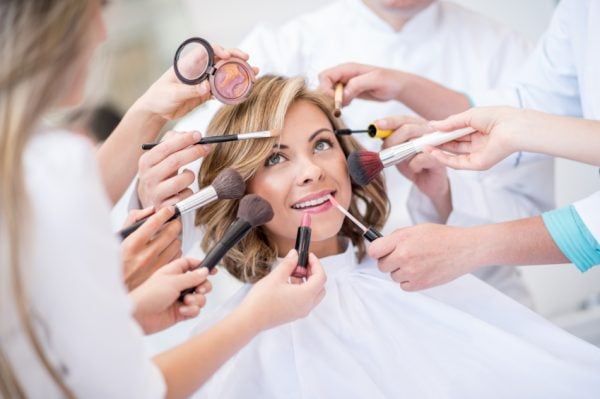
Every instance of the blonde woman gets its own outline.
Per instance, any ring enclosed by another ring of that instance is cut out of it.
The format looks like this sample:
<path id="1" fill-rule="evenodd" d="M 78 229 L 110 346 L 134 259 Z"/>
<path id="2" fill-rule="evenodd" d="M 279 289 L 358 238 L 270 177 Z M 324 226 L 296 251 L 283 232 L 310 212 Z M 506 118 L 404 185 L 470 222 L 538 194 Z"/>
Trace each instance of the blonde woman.
<path id="1" fill-rule="evenodd" d="M 0 7 L 0 398 L 52 398 L 56 397 L 121 398 L 186 397 L 203 383 L 230 356 L 262 330 L 307 314 L 323 295 L 324 276 L 316 259 L 310 265 L 312 274 L 304 285 L 291 285 L 286 282 L 296 264 L 296 255 L 292 251 L 285 262 L 287 266 L 265 278 L 241 306 L 210 331 L 150 360 L 143 351 L 141 331 L 132 316 L 154 315 L 152 322 L 165 322 L 160 318 L 171 311 L 182 288 L 202 284 L 207 278 L 206 270 L 187 272 L 199 263 L 191 259 L 180 259 L 165 266 L 127 296 L 123 282 L 118 247 L 109 224 L 109 198 L 117 198 L 124 185 L 122 176 L 112 180 L 121 165 L 125 176 L 134 168 L 136 154 L 120 154 L 118 150 L 128 150 L 127 131 L 133 141 L 147 140 L 143 136 L 161 123 L 162 115 L 146 112 L 153 109 L 176 117 L 177 105 L 168 104 L 152 95 L 145 97 L 147 108 L 138 102 L 108 146 L 101 148 L 99 169 L 91 143 L 77 134 L 44 127 L 41 118 L 49 109 L 74 105 L 80 101 L 90 60 L 94 49 L 105 36 L 101 0 L 4 0 Z M 174 210 L 165 208 L 156 217 L 167 219 Z"/>
<path id="2" fill-rule="evenodd" d="M 557 328 L 521 305 L 472 276 L 465 276 L 447 285 L 419 293 L 405 292 L 385 273 L 379 271 L 375 260 L 365 255 L 363 233 L 339 213 L 326 198 L 329 193 L 365 225 L 379 227 L 385 222 L 388 202 L 380 178 L 366 188 L 352 185 L 347 170 L 346 155 L 358 146 L 352 137 L 336 137 L 334 131 L 340 124 L 333 116 L 332 101 L 306 89 L 303 79 L 272 77 L 259 78 L 247 103 L 222 108 L 211 122 L 207 134 L 214 135 L 282 128 L 281 136 L 273 139 L 240 141 L 215 146 L 205 158 L 199 172 L 200 185 L 208 184 L 223 168 L 234 167 L 247 179 L 248 191 L 269 199 L 275 214 L 271 222 L 256 230 L 226 255 L 223 262 L 226 269 L 245 284 L 223 307 L 205 318 L 197 328 L 202 331 L 216 323 L 247 296 L 271 271 L 282 267 L 278 258 L 294 247 L 297 228 L 305 211 L 312 215 L 311 258 L 319 257 L 328 276 L 326 297 L 307 318 L 264 332 L 225 364 L 197 394 L 198 398 L 462 398 L 595 398 L 600 388 L 600 350 Z M 204 231 L 203 248 L 210 248 L 234 217 L 235 203 L 219 202 L 206 207 L 196 215 L 196 222 Z"/>

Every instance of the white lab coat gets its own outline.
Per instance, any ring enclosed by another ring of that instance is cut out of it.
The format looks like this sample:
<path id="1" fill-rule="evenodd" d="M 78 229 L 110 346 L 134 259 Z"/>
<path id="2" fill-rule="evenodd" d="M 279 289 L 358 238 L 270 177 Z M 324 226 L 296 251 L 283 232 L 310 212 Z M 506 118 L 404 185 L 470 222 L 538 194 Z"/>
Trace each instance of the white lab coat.
<path id="1" fill-rule="evenodd" d="M 240 48 L 250 54 L 250 62 L 260 68 L 262 74 L 277 74 L 287 76 L 305 75 L 312 87 L 318 84 L 318 73 L 327 68 L 350 61 L 398 69 L 418 74 L 460 91 L 469 93 L 491 88 L 509 81 L 529 53 L 530 47 L 522 38 L 494 22 L 452 3 L 435 2 L 408 22 L 400 32 L 395 32 L 359 0 L 340 0 L 309 13 L 298 17 L 275 29 L 259 26 L 241 43 Z M 514 156 L 488 172 L 449 171 L 454 209 L 447 223 L 453 225 L 473 225 L 531 216 L 551 208 L 553 204 L 553 170 L 549 158 L 524 155 L 518 162 Z M 389 197 L 392 204 L 391 215 L 384 233 L 415 223 L 439 221 L 431 202 L 393 167 L 385 171 Z M 391 115 L 412 113 L 409 109 L 395 101 L 385 103 L 356 100 L 342 112 L 345 123 L 354 128 L 365 127 L 375 119 Z M 479 270 L 475 274 L 517 300 L 530 304 L 529 296 L 514 267 L 492 267 Z M 177 126 L 178 130 L 204 130 L 220 104 L 212 102 L 182 120 Z M 187 238 L 194 235 L 193 216 L 184 220 L 184 247 L 189 248 L 190 242 Z M 357 135 L 357 139 L 369 150 L 380 150 L 381 141 Z M 187 168 L 198 171 L 197 165 Z"/>
<path id="2" fill-rule="evenodd" d="M 562 0 L 557 7 L 550 25 L 516 81 L 508 87 L 492 91 L 475 94 L 473 98 L 476 105 L 487 105 L 506 104 L 556 114 L 600 120 L 600 2 L 595 0 Z M 597 194 L 576 204 L 575 208 L 586 225 L 600 243 L 600 194 Z"/>
<path id="3" fill-rule="evenodd" d="M 325 298 L 306 318 L 263 332 L 227 362 L 196 394 L 194 398 L 234 399 L 238 398 L 285 399 L 319 398 L 361 398 L 378 399 L 401 398 L 461 398 L 535 398 L 572 399 L 597 398 L 600 391 L 600 349 L 569 334 L 470 275 L 464 276 L 448 284 L 420 292 L 411 293 L 400 290 L 388 275 L 378 271 L 372 258 L 357 262 L 353 248 L 350 244 L 345 253 L 320 259 L 328 275 Z M 221 308 L 201 321 L 196 331 L 205 330 L 224 317 L 243 300 L 251 286 L 247 284 Z"/>
<path id="4" fill-rule="evenodd" d="M 46 131 L 34 136 L 26 149 L 24 165 L 29 203 L 28 221 L 22 225 L 28 238 L 21 263 L 35 327 L 51 361 L 78 398 L 163 398 L 166 391 L 162 375 L 158 369 L 150 360 L 144 348 L 141 329 L 131 317 L 132 307 L 122 280 L 122 272 L 118 243 L 109 223 L 109 203 L 97 169 L 95 151 L 89 141 L 72 133 L 55 131 Z M 12 363 L 28 398 L 55 398 L 62 397 L 37 359 L 17 321 L 13 298 L 7 294 L 12 280 L 0 279 L 0 297 L 1 313 L 0 336 L 3 349 Z"/>

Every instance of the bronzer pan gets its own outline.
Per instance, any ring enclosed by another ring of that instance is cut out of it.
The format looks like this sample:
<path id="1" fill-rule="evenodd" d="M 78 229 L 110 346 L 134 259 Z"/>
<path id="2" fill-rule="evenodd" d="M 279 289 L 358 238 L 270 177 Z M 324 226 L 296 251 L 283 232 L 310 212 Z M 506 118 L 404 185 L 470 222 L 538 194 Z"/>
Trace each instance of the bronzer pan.
<path id="1" fill-rule="evenodd" d="M 234 57 L 219 61 L 215 64 L 214 50 L 207 40 L 197 37 L 185 40 L 179 47 L 174 57 L 174 68 L 177 78 L 185 84 L 196 85 L 209 78 L 211 92 L 216 99 L 226 104 L 237 104 L 245 101 L 252 89 L 255 79 L 254 71 L 244 60 Z"/>

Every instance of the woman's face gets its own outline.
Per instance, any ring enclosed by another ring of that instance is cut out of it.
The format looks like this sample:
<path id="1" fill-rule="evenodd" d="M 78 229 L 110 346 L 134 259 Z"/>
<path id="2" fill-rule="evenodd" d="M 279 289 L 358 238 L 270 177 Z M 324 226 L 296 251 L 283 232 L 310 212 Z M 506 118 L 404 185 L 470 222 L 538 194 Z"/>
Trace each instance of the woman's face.
<path id="1" fill-rule="evenodd" d="M 297 230 L 304 212 L 310 213 L 312 220 L 311 250 L 317 254 L 331 254 L 338 246 L 336 237 L 341 228 L 344 217 L 327 199 L 327 194 L 332 194 L 340 204 L 348 209 L 352 193 L 346 158 L 326 116 L 317 106 L 307 101 L 300 100 L 294 103 L 287 112 L 279 145 L 276 143 L 271 154 L 257 173 L 249 182 L 249 192 L 257 194 L 269 201 L 274 211 L 274 217 L 266 226 L 267 234 L 277 247 L 280 254 L 284 254 L 294 246 Z"/>
<path id="2" fill-rule="evenodd" d="M 91 60 L 96 49 L 106 38 L 106 29 L 103 16 L 103 7 L 104 1 L 95 1 L 89 7 L 93 7 L 93 15 L 88 34 L 78 58 L 75 63 L 73 69 L 73 78 L 70 83 L 70 87 L 65 92 L 65 97 L 61 100 L 60 105 L 64 107 L 70 107 L 79 105 L 83 100 L 88 73 Z"/>

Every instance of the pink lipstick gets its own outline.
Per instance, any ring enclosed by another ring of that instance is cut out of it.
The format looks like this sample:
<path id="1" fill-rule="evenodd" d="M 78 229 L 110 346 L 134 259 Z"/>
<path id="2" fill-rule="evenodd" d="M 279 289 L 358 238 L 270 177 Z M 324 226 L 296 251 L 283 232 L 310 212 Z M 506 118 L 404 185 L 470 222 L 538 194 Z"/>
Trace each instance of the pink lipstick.
<path id="1" fill-rule="evenodd" d="M 304 213 L 302 219 L 301 224 L 298 228 L 295 247 L 298 253 L 298 267 L 294 270 L 293 277 L 298 277 L 300 278 L 307 277 L 307 272 L 306 267 L 308 262 L 308 258 L 311 235 L 311 217 L 309 213 Z"/>

